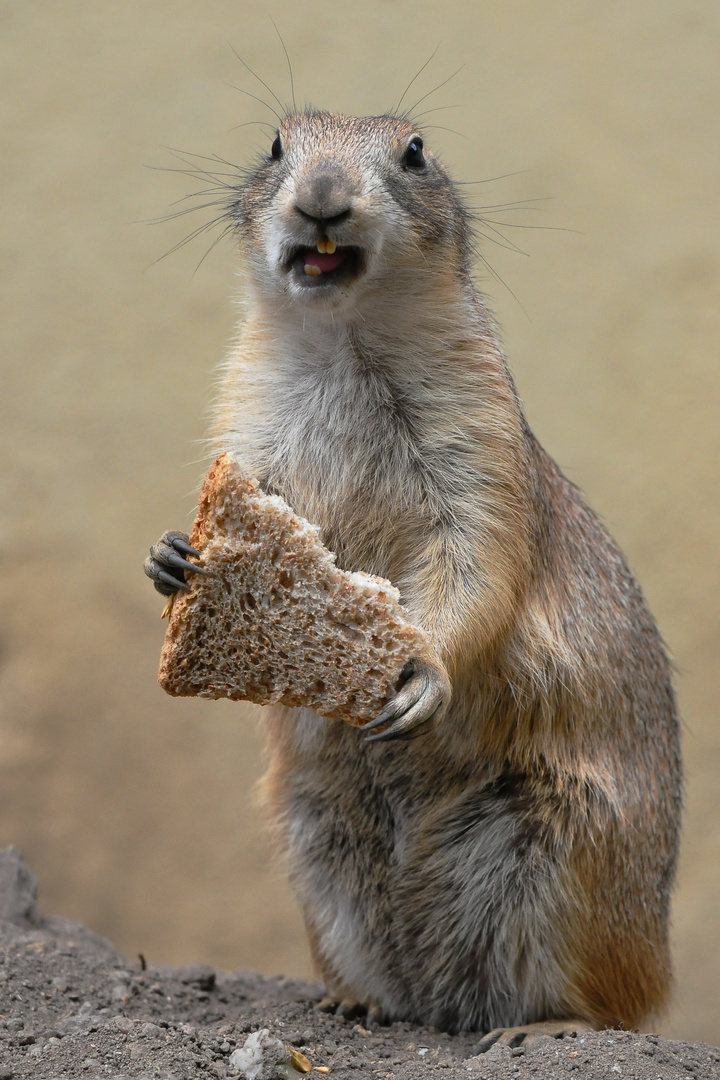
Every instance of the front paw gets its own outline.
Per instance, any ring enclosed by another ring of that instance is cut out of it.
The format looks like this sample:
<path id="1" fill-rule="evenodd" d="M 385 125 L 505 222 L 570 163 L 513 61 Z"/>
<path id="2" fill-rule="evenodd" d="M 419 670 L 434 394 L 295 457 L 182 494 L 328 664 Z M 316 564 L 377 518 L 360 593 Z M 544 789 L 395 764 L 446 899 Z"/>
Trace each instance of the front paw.
<path id="1" fill-rule="evenodd" d="M 450 701 L 452 691 L 450 679 L 444 667 L 438 659 L 425 657 L 411 660 L 403 673 L 409 675 L 409 679 L 377 717 L 363 726 L 361 730 L 370 732 L 389 724 L 385 729 L 368 736 L 367 741 L 385 741 L 407 735 L 425 725 L 439 720 L 444 714 Z"/>
<path id="2" fill-rule="evenodd" d="M 144 573 L 153 580 L 155 589 L 165 596 L 170 596 L 179 590 L 190 591 L 185 581 L 185 572 L 208 574 L 205 569 L 190 562 L 184 556 L 190 555 L 199 558 L 201 554 L 189 544 L 187 534 L 177 531 L 166 531 L 156 544 L 152 545 L 149 556 L 144 562 Z"/>

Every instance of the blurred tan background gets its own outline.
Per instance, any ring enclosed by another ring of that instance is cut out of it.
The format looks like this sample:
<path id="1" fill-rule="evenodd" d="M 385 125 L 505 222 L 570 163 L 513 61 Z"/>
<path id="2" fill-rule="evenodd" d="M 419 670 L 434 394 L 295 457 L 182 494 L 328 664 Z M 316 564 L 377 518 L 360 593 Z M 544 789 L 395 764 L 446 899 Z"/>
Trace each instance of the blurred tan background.
<path id="1" fill-rule="evenodd" d="M 302 926 L 253 804 L 253 786 L 261 770 L 262 718 L 241 706 L 170 700 L 155 685 L 162 603 L 141 573 L 147 547 L 166 527 L 188 527 L 205 459 L 202 443 L 215 369 L 233 329 L 234 251 L 225 241 L 195 270 L 215 234 L 154 262 L 209 215 L 149 227 L 135 222 L 158 216 L 198 185 L 185 177 L 144 167 L 177 165 L 162 146 L 244 162 L 270 139 L 264 128 L 236 126 L 272 116 L 229 84 L 268 96 L 232 55 L 228 40 L 284 101 L 290 97 L 285 58 L 263 4 L 73 0 L 68 4 L 0 0 L 2 288 L 0 651 L 0 844 L 16 843 L 39 878 L 44 910 L 83 919 L 132 957 L 141 950 L 152 962 L 196 960 L 290 974 L 309 971 Z M 528 258 L 484 241 L 483 254 L 515 294 L 484 274 L 531 423 L 548 449 L 606 519 L 638 575 L 677 663 L 688 778 L 685 836 L 674 923 L 678 982 L 675 1006 L 664 1033 L 720 1043 L 720 730 L 716 717 L 720 683 L 719 461 L 720 439 L 720 9 L 715 1 L 609 0 L 364 1 L 276 0 L 271 8 L 291 55 L 298 98 L 341 112 L 385 111 L 442 38 L 441 49 L 408 95 L 418 99 L 463 64 L 462 71 L 420 107 L 460 106 L 430 115 L 427 138 L 464 182 L 514 174 L 467 190 L 473 206 L 552 198 L 505 220 L 535 228 L 505 230 Z"/>

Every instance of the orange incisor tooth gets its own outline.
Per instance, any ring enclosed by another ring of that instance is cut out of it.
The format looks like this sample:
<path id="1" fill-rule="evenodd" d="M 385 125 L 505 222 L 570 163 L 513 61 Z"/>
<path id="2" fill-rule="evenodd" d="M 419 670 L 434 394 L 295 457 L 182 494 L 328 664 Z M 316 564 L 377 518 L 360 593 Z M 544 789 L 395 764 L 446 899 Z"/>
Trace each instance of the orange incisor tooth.
<path id="1" fill-rule="evenodd" d="M 323 253 L 323 254 L 327 252 L 327 243 L 324 239 L 319 239 L 316 244 L 317 249 L 319 253 Z"/>
<path id="2" fill-rule="evenodd" d="M 331 240 L 327 240 L 325 243 L 325 253 L 326 253 L 331 255 L 335 253 L 337 246 L 335 242 Z"/>
<path id="3" fill-rule="evenodd" d="M 304 266 L 304 271 L 306 275 L 314 276 L 318 276 L 322 273 L 321 268 L 317 266 L 307 262 Z"/>

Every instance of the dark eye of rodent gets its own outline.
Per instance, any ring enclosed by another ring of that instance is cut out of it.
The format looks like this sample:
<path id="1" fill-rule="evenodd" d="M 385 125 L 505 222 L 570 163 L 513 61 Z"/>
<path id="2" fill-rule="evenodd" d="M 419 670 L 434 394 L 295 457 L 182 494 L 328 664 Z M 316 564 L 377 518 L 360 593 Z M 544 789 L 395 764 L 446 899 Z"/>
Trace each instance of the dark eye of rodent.
<path id="1" fill-rule="evenodd" d="M 403 163 L 406 168 L 422 168 L 425 164 L 425 160 L 423 154 L 423 140 L 416 136 L 409 144 L 404 156 Z"/>
<path id="2" fill-rule="evenodd" d="M 282 156 L 282 145 L 279 133 L 274 140 L 271 147 L 271 155 L 274 160 L 279 160 Z"/>

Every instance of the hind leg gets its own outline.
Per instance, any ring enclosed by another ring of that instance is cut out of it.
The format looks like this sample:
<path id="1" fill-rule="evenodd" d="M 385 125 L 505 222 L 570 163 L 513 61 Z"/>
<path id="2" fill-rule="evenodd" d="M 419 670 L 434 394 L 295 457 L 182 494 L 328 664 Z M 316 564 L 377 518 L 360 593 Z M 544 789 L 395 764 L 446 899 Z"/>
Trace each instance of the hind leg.
<path id="1" fill-rule="evenodd" d="M 408 845 L 400 877 L 400 894 L 395 905 L 402 925 L 404 982 L 412 995 L 411 1013 L 416 1020 L 445 1029 L 487 1032 L 558 1018 L 579 1016 L 568 997 L 568 978 L 562 960 L 572 901 L 568 870 L 567 846 L 558 836 L 561 813 L 548 814 L 525 776 L 506 776 L 465 793 L 440 808 Z"/>
<path id="2" fill-rule="evenodd" d="M 464 795 L 437 813 L 431 826 L 416 837 L 402 874 L 402 893 L 395 907 L 402 913 L 405 971 L 416 976 L 411 986 L 413 1017 L 440 1027 L 488 1032 L 486 1048 L 498 1039 L 509 1041 L 552 1031 L 532 1027 L 539 1022 L 557 1024 L 556 1033 L 578 1028 L 635 1027 L 661 1003 L 668 983 L 667 930 L 662 908 L 652 910 L 656 884 L 649 867 L 641 887 L 627 876 L 625 868 L 637 860 L 638 830 L 595 804 L 580 787 L 561 796 L 542 779 L 510 774 Z"/>
<path id="3" fill-rule="evenodd" d="M 315 1007 L 320 1011 L 334 1014 L 347 1020 L 360 1020 L 371 1026 L 383 1025 L 386 1021 L 381 1005 L 370 999 L 360 1000 L 343 985 L 320 950 L 317 936 L 306 916 L 306 926 L 311 957 L 314 971 L 320 977 L 327 994 Z"/>

